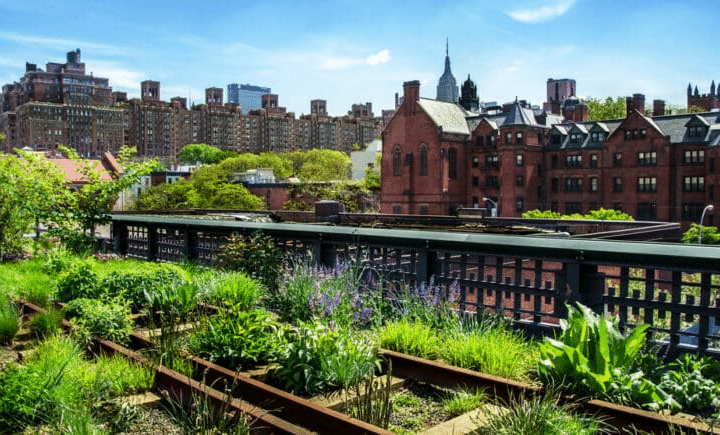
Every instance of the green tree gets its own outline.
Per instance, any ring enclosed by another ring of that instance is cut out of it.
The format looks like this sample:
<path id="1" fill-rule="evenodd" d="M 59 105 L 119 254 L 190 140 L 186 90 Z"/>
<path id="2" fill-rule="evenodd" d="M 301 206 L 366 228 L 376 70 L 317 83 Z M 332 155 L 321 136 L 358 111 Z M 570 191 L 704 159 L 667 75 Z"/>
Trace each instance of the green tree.
<path id="1" fill-rule="evenodd" d="M 302 165 L 296 175 L 304 181 L 321 181 L 344 180 L 348 179 L 351 166 L 351 160 L 346 154 L 339 151 L 318 149 L 314 149 L 305 153 Z"/>
<path id="2" fill-rule="evenodd" d="M 365 188 L 370 191 L 379 191 L 381 187 L 381 175 L 380 171 L 382 159 L 382 155 L 378 154 L 375 159 L 374 166 L 366 166 L 363 182 Z"/>
<path id="3" fill-rule="evenodd" d="M 132 157 L 135 153 L 135 149 L 123 146 L 118 153 L 117 161 L 123 169 L 123 174 L 112 174 L 110 179 L 102 179 L 101 172 L 97 170 L 101 163 L 97 161 L 80 158 L 75 150 L 62 146 L 58 148 L 70 159 L 75 160 L 85 183 L 79 190 L 72 195 L 72 200 L 66 203 L 64 212 L 61 213 L 61 218 L 56 221 L 61 232 L 71 230 L 77 225 L 84 233 L 89 230 L 92 236 L 96 226 L 110 223 L 110 217 L 108 213 L 112 208 L 121 192 L 129 188 L 138 182 L 140 177 L 148 174 L 154 170 L 161 169 L 162 165 L 157 160 L 133 161 Z"/>
<path id="4" fill-rule="evenodd" d="M 64 174 L 53 164 L 43 157 L 18 151 L 18 156 L 10 154 L 0 153 L 0 260 L 10 253 L 17 253 L 22 250 L 24 243 L 23 235 L 30 233 L 37 220 L 44 222 L 48 219 L 51 213 L 70 199 L 68 191 L 65 186 Z"/>
<path id="5" fill-rule="evenodd" d="M 265 168 L 271 168 L 276 178 L 281 179 L 285 179 L 289 177 L 293 174 L 293 165 L 291 160 L 284 154 L 280 154 L 269 152 L 258 155 L 258 167 Z"/>
<path id="6" fill-rule="evenodd" d="M 189 208 L 188 197 L 193 188 L 193 184 L 184 178 L 172 183 L 166 183 L 154 186 L 141 193 L 136 202 L 136 208 L 140 210 L 165 210 Z"/>
<path id="7" fill-rule="evenodd" d="M 205 164 L 214 164 L 219 163 L 225 159 L 235 155 L 237 153 L 221 150 L 216 147 L 200 143 L 202 144 L 189 144 L 183 147 L 178 154 L 178 159 L 182 162 L 188 164 L 194 164 L 198 162 Z"/>
<path id="8" fill-rule="evenodd" d="M 720 234 L 717 227 L 713 226 L 702 226 L 702 244 L 715 245 L 720 244 Z M 690 227 L 683 235 L 681 239 L 681 243 L 692 244 L 697 244 L 699 235 L 700 225 L 696 223 L 692 223 Z"/>
<path id="9" fill-rule="evenodd" d="M 617 119 L 626 118 L 626 105 L 625 98 L 621 97 L 614 99 L 611 97 L 607 97 L 604 101 L 596 98 L 588 98 L 585 102 L 588 107 L 588 120 L 593 121 L 600 120 Z"/>

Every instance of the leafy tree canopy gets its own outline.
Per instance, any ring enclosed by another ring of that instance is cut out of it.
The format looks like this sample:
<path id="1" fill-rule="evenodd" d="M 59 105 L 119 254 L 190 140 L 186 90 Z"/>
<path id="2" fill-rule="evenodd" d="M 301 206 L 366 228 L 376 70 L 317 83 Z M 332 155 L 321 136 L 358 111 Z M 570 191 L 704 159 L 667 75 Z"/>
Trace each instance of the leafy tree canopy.
<path id="1" fill-rule="evenodd" d="M 202 144 L 188 144 L 182 148 L 178 155 L 178 159 L 182 162 L 188 164 L 194 164 L 198 163 L 205 164 L 215 164 L 220 162 L 229 157 L 236 155 L 236 153 L 229 151 L 224 151 L 210 145 L 200 143 Z"/>
<path id="2" fill-rule="evenodd" d="M 625 98 L 621 97 L 614 99 L 611 97 L 607 97 L 604 101 L 596 98 L 588 98 L 585 102 L 588 107 L 588 120 L 592 121 L 612 119 L 620 119 L 626 117 L 626 105 Z"/>
<path id="3" fill-rule="evenodd" d="M 708 244 L 715 245 L 720 244 L 720 234 L 717 227 L 713 226 L 702 226 L 702 244 Z M 683 235 L 681 239 L 681 243 L 692 244 L 697 244 L 699 235 L 700 225 L 696 223 L 692 223 L 690 227 Z"/>

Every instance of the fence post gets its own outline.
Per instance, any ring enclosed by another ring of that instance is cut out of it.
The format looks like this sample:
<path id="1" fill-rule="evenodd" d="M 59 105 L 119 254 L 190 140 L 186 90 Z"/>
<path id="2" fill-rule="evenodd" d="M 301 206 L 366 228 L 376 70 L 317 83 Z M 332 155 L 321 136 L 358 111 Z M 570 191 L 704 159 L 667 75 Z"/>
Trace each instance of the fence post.
<path id="1" fill-rule="evenodd" d="M 147 247 L 148 248 L 147 257 L 148 261 L 155 261 L 157 257 L 157 226 L 150 223 L 147 227 L 147 238 L 148 236 Z"/>
<path id="2" fill-rule="evenodd" d="M 604 314 L 604 303 L 605 275 L 598 272 L 597 265 L 583 263 L 578 261 L 567 262 L 562 266 L 565 274 L 568 298 L 568 303 L 578 302 L 588 307 L 595 312 L 599 314 Z"/>
<path id="3" fill-rule="evenodd" d="M 424 282 L 427 283 L 435 273 L 435 261 L 437 257 L 437 253 L 435 251 L 431 251 L 427 248 L 418 248 L 417 251 L 416 276 L 417 285 Z"/>
<path id="4" fill-rule="evenodd" d="M 198 256 L 198 236 L 197 231 L 186 230 L 185 245 L 185 254 L 189 261 L 193 261 L 197 260 Z"/>
<path id="5" fill-rule="evenodd" d="M 118 222 L 113 222 L 112 226 L 114 251 L 119 255 L 123 256 L 127 255 L 127 244 L 128 230 L 126 224 L 122 224 Z"/>

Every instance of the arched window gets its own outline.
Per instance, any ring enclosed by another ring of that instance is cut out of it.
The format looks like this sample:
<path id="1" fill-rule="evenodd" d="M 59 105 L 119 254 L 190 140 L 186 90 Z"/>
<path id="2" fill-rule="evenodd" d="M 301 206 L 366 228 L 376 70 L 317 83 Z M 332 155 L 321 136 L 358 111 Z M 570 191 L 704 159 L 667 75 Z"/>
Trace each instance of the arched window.
<path id="1" fill-rule="evenodd" d="M 421 143 L 420 148 L 420 176 L 424 176 L 428 175 L 428 150 L 427 145 Z"/>
<path id="2" fill-rule="evenodd" d="M 457 179 L 457 152 L 456 148 L 450 148 L 448 151 L 448 177 L 451 179 Z"/>
<path id="3" fill-rule="evenodd" d="M 394 149 L 393 156 L 393 175 L 396 176 L 401 176 L 402 154 L 399 146 L 397 144 Z"/>

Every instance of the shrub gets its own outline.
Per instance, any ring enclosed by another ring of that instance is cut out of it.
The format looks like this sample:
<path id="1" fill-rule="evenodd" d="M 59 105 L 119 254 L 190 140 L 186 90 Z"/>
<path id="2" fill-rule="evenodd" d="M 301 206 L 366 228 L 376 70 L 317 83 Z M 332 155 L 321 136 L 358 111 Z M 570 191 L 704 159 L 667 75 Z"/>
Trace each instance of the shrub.
<path id="1" fill-rule="evenodd" d="M 66 305 L 65 310 L 66 316 L 75 318 L 77 329 L 73 332 L 81 343 L 87 344 L 94 339 L 99 338 L 109 340 L 121 344 L 126 344 L 132 331 L 132 323 L 130 319 L 131 312 L 128 306 L 116 300 L 112 301 L 104 301 L 82 298 L 71 301 Z"/>
<path id="2" fill-rule="evenodd" d="M 241 271 L 249 274 L 262 282 L 271 291 L 276 291 L 279 286 L 283 271 L 284 257 L 281 252 L 276 246 L 272 237 L 266 236 L 259 232 L 246 237 L 238 236 L 232 236 L 219 250 L 216 261 L 220 268 L 227 271 Z"/>
<path id="3" fill-rule="evenodd" d="M 153 292 L 157 289 L 168 286 L 177 281 L 187 281 L 185 274 L 176 266 L 163 263 L 159 264 L 143 262 L 132 262 L 133 269 L 126 268 L 109 272 L 101 281 L 100 285 L 109 298 L 118 297 L 130 301 L 132 308 L 137 312 L 146 304 L 145 292 Z"/>
<path id="4" fill-rule="evenodd" d="M 712 409 L 717 409 L 720 404 L 720 386 L 713 377 L 716 377 L 720 366 L 719 362 L 709 357 L 699 357 L 695 355 L 684 354 L 675 361 L 668 364 L 669 370 L 662 375 L 660 386 L 676 400 L 681 404 L 683 410 L 690 411 L 704 411 Z"/>
<path id="5" fill-rule="evenodd" d="M 252 311 L 230 312 L 222 312 L 208 319 L 190 336 L 190 344 L 192 351 L 201 357 L 233 370 L 248 368 L 258 364 L 268 362 L 276 353 L 279 347 L 278 324 L 272 320 L 272 315 L 263 309 L 257 309 Z"/>
<path id="6" fill-rule="evenodd" d="M 642 372 L 631 373 L 635 358 L 643 347 L 645 342 L 645 332 L 650 325 L 639 325 L 626 337 L 619 331 L 618 320 L 599 316 L 583 305 L 577 303 L 577 308 L 568 305 L 568 319 L 560 321 L 562 332 L 558 340 L 546 337 L 540 345 L 541 360 L 538 366 L 539 377 L 546 384 L 561 384 L 565 381 L 573 391 L 583 394 L 594 394 L 610 398 L 614 396 L 623 401 L 630 401 L 639 405 L 655 409 L 668 407 L 677 408 L 677 403 L 661 389 L 650 381 L 644 378 Z"/>
<path id="7" fill-rule="evenodd" d="M 57 283 L 57 288 L 56 299 L 62 302 L 68 302 L 77 298 L 98 298 L 101 294 L 101 289 L 97 272 L 94 270 L 92 259 L 76 260 L 69 268 L 59 276 Z"/>
<path id="8" fill-rule="evenodd" d="M 0 295 L 0 344 L 7 344 L 11 342 L 13 338 L 19 330 L 20 326 L 20 315 L 16 306 L 11 299 L 4 295 Z"/>

